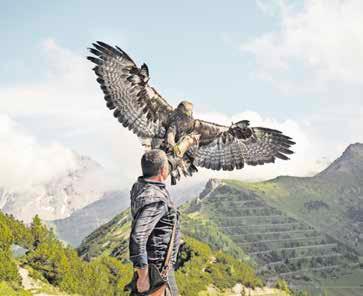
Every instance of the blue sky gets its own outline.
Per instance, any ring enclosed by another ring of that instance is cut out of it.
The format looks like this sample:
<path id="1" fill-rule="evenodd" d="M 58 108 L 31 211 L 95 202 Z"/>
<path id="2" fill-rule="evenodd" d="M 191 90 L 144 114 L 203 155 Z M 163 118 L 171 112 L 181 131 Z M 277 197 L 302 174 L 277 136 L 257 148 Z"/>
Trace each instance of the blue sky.
<path id="1" fill-rule="evenodd" d="M 70 149 L 90 156 L 116 172 L 128 184 L 140 170 L 134 167 L 142 153 L 138 140 L 113 119 L 106 107 L 92 71 L 92 66 L 86 59 L 88 48 L 96 39 L 120 46 L 139 64 L 146 62 L 150 68 L 151 83 L 174 106 L 184 98 L 194 102 L 195 113 L 202 118 L 224 124 L 243 119 L 249 119 L 252 126 L 265 126 L 279 129 L 296 140 L 295 153 L 291 161 L 228 173 L 204 171 L 199 175 L 206 177 L 230 177 L 244 179 L 262 179 L 282 175 L 310 175 L 325 167 L 328 162 L 338 157 L 349 144 L 363 141 L 363 97 L 363 19 L 363 2 L 359 0 L 251 0 L 247 1 L 136 1 L 1 1 L 0 24 L 2 66 L 0 70 L 0 126 L 0 149 L 7 152 L 0 156 L 0 163 L 6 163 L 0 173 L 10 178 L 22 175 L 14 168 L 35 167 L 44 173 L 38 181 L 53 174 L 42 166 L 54 157 L 66 160 L 59 170 L 66 168 Z M 57 151 L 58 155 L 52 156 L 51 152 Z"/>
<path id="2" fill-rule="evenodd" d="M 153 83 L 167 97 L 174 99 L 174 104 L 180 98 L 185 97 L 190 98 L 201 110 L 220 111 L 230 114 L 247 110 L 257 110 L 262 113 L 280 118 L 287 116 L 299 116 L 308 109 L 309 100 L 300 100 L 279 94 L 269 85 L 251 77 L 254 65 L 254 56 L 247 54 L 243 54 L 239 47 L 241 42 L 249 40 L 266 31 L 271 31 L 278 25 L 276 19 L 263 13 L 253 1 L 232 1 L 227 5 L 219 1 L 182 1 L 178 2 L 156 1 L 108 1 L 106 5 L 95 1 L 26 1 L 10 2 L 0 11 L 1 23 L 0 33 L 7 42 L 1 47 L 1 55 L 7 57 L 6 65 L 0 73 L 1 85 L 13 84 L 18 82 L 44 79 L 47 74 L 46 65 L 39 47 L 41 42 L 48 38 L 54 39 L 60 46 L 65 47 L 83 56 L 87 55 L 86 47 L 96 40 L 101 40 L 118 45 L 126 50 L 139 63 L 146 62 L 150 67 Z"/>

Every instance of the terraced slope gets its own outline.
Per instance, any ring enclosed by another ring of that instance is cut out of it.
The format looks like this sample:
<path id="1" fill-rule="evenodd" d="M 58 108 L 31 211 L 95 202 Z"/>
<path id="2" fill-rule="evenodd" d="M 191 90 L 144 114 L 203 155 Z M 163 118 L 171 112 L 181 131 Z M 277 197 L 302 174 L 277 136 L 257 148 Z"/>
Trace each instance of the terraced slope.
<path id="1" fill-rule="evenodd" d="M 114 218 L 94 231 L 83 240 L 77 250 L 80 256 L 88 260 L 95 258 L 101 255 L 110 255 L 118 258 L 122 260 L 128 258 L 128 240 L 131 227 L 131 217 L 130 210 L 128 209 L 113 217 Z M 255 265 L 255 262 L 251 261 L 237 244 L 227 235 L 218 229 L 214 223 L 210 223 L 194 214 L 195 213 L 189 215 L 183 212 L 181 213 L 182 229 L 183 236 L 188 236 L 193 237 L 201 241 L 206 242 L 211 246 L 213 250 L 221 250 L 235 257 L 248 261 L 251 265 Z"/>
<path id="2" fill-rule="evenodd" d="M 274 278 L 278 275 L 284 278 L 307 278 L 309 274 L 316 272 L 323 274 L 330 274 L 353 263 L 357 258 L 353 252 L 349 251 L 347 247 L 314 227 L 305 221 L 294 218 L 283 211 L 266 203 L 262 198 L 252 191 L 221 182 L 216 188 L 205 197 L 202 196 L 188 205 L 191 210 L 185 209 L 191 216 L 195 210 L 203 218 L 215 224 L 218 229 L 228 236 L 250 256 L 258 263 L 258 272 L 266 278 Z"/>
<path id="3" fill-rule="evenodd" d="M 349 145 L 339 158 L 334 161 L 331 165 L 314 177 L 299 177 L 281 176 L 274 179 L 263 182 L 253 183 L 247 183 L 238 181 L 226 180 L 226 184 L 235 185 L 242 189 L 253 191 L 256 195 L 260 196 L 265 202 L 295 217 L 299 220 L 304 220 L 318 229 L 353 249 L 363 257 L 363 144 L 357 143 Z"/>
<path id="4" fill-rule="evenodd" d="M 247 183 L 235 180 L 211 180 L 199 197 L 181 206 L 183 224 L 182 231 L 186 234 L 206 242 L 214 248 L 223 250 L 237 257 L 241 257 L 255 264 L 259 274 L 269 281 L 274 281 L 278 277 L 283 277 L 296 288 L 320 286 L 319 294 L 327 279 L 335 279 L 340 280 L 345 273 L 360 274 L 359 267 L 363 265 L 363 144 L 356 143 L 349 146 L 340 157 L 322 172 L 313 177 L 297 177 L 283 176 L 263 182 Z M 124 252 L 128 246 L 116 247 L 117 240 L 107 238 L 113 225 L 121 220 L 118 219 L 100 228 L 83 241 L 80 249 L 85 250 L 84 254 L 97 254 L 97 252 Z M 351 284 L 346 287 L 360 294 L 359 281 L 358 288 Z M 128 226 L 120 225 L 111 231 L 118 235 L 122 234 L 116 230 L 121 227 L 125 230 Z M 339 287 L 327 287 L 331 290 L 339 291 Z"/>

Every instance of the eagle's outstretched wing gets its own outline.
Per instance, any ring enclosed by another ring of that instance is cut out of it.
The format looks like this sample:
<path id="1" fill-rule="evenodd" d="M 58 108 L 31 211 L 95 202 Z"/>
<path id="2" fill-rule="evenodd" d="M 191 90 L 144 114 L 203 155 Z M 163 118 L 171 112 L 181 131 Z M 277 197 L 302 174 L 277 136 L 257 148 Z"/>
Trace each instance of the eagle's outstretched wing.
<path id="1" fill-rule="evenodd" d="M 126 127 L 142 138 L 163 138 L 165 133 L 165 127 L 169 113 L 174 109 L 161 96 L 155 89 L 148 84 L 149 76 L 148 66 L 144 63 L 139 69 L 131 58 L 121 49 L 116 46 L 115 48 L 103 42 L 97 41 L 97 43 L 93 43 L 94 48 L 88 48 L 96 57 L 90 56 L 86 58 L 95 63 L 96 65 L 93 69 L 98 77 L 97 79 L 104 93 L 108 108 L 114 111 L 114 116 Z"/>
<path id="2" fill-rule="evenodd" d="M 194 156 L 194 164 L 203 167 L 215 170 L 230 170 L 243 168 L 245 163 L 249 165 L 260 165 L 267 163 L 275 162 L 275 158 L 279 158 L 285 160 L 290 159 L 284 154 L 291 154 L 294 152 L 289 150 L 290 146 L 296 143 L 289 137 L 283 134 L 278 130 L 261 127 L 249 127 L 249 121 L 245 120 L 237 123 L 229 127 L 200 120 L 196 120 L 196 130 L 201 134 L 199 146 L 196 150 Z"/>

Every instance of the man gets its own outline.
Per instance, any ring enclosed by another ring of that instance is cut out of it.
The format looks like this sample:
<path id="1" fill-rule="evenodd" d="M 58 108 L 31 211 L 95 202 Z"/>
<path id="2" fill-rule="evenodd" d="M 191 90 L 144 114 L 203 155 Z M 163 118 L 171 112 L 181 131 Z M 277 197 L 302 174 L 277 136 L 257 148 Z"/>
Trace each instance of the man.
<path id="1" fill-rule="evenodd" d="M 140 176 L 133 186 L 130 193 L 131 203 L 131 211 L 133 218 L 129 247 L 130 258 L 138 275 L 137 284 L 137 288 L 139 292 L 147 291 L 150 287 L 148 271 L 148 264 L 155 264 L 161 271 L 172 234 L 173 226 L 175 220 L 176 228 L 173 249 L 171 260 L 171 269 L 168 275 L 168 283 L 164 288 L 161 295 L 166 295 L 177 296 L 178 292 L 174 276 L 174 267 L 179 246 L 180 230 L 178 213 L 174 204 L 170 198 L 164 182 L 167 178 L 169 173 L 169 166 L 167 157 L 164 151 L 157 149 L 148 150 L 142 157 L 141 162 L 143 176 Z"/>

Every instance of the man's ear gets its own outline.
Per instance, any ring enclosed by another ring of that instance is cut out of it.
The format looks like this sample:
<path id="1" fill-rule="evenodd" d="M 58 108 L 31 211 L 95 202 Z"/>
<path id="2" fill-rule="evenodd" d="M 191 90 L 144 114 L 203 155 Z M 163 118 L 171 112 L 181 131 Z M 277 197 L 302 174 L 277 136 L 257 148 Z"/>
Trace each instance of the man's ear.
<path id="1" fill-rule="evenodd" d="M 169 169 L 168 165 L 169 165 L 168 163 L 162 167 L 161 170 L 161 174 L 163 177 L 164 178 L 165 176 L 165 180 L 166 180 L 169 174 L 168 169 Z"/>
<path id="2" fill-rule="evenodd" d="M 164 177 L 165 171 L 165 166 L 164 166 L 160 168 L 160 176 Z"/>

